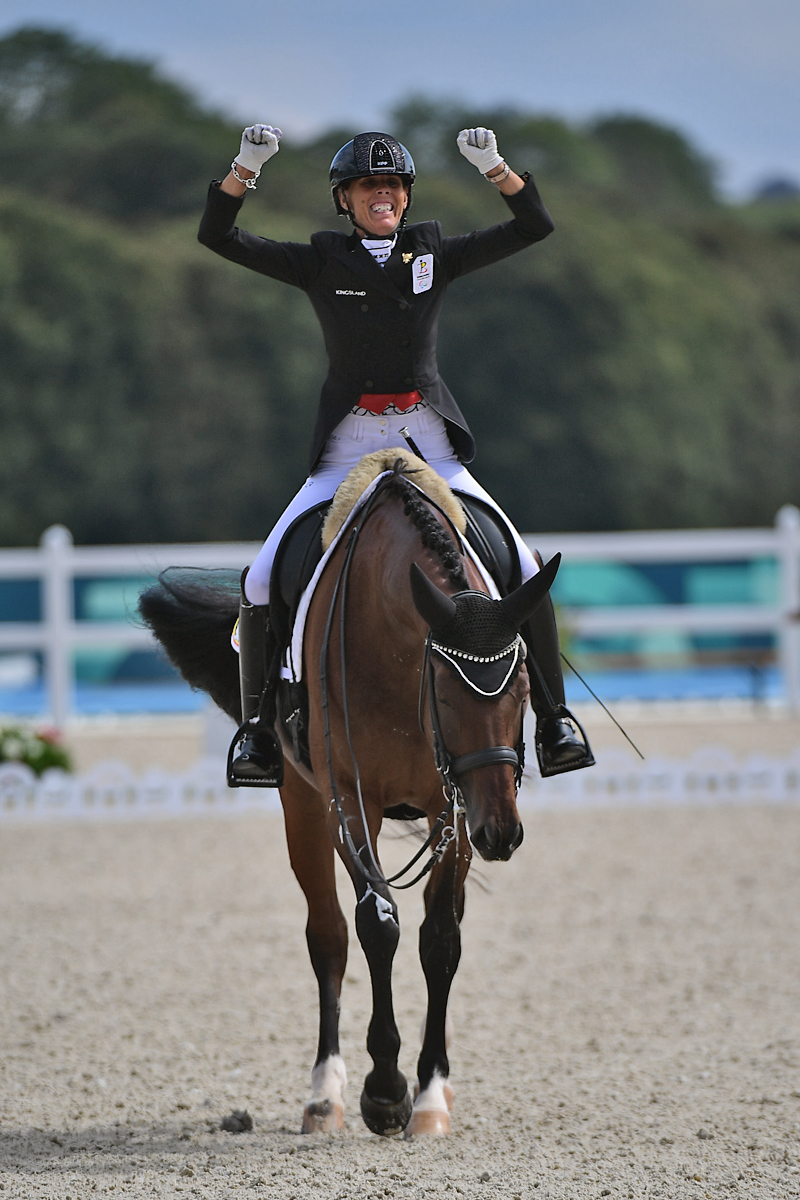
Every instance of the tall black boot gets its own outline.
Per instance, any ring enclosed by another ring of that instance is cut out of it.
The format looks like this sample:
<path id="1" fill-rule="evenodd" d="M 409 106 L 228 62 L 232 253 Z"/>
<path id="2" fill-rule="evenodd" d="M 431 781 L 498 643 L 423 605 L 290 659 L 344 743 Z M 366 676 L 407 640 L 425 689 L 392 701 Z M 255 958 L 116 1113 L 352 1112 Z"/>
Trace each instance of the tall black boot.
<path id="1" fill-rule="evenodd" d="M 229 786 L 279 787 L 283 782 L 283 752 L 275 731 L 277 683 L 280 665 L 280 648 L 269 623 L 268 606 L 256 606 L 247 601 L 244 592 L 245 570 L 243 574 L 238 626 L 239 642 L 239 662 L 242 714 L 242 724 L 234 737 L 228 754 L 227 781 Z"/>
<path id="2" fill-rule="evenodd" d="M 520 630 L 528 648 L 527 666 L 530 678 L 531 705 L 536 715 L 536 752 L 541 774 L 544 777 L 592 766 L 595 761 L 585 733 L 580 724 L 566 706 L 557 627 L 553 606 L 549 594 Z"/>

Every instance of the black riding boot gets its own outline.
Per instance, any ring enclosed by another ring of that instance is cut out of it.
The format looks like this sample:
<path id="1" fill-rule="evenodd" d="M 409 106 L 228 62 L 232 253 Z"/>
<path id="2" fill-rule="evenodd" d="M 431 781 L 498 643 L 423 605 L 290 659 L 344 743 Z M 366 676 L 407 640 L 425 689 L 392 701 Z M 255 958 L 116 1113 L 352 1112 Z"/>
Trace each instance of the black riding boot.
<path id="1" fill-rule="evenodd" d="M 283 752 L 275 731 L 277 681 L 280 664 L 279 646 L 269 624 L 268 607 L 252 605 L 245 599 L 243 573 L 239 617 L 239 661 L 242 715 L 242 723 L 233 740 L 228 755 L 227 781 L 229 786 L 279 787 L 283 782 Z"/>
<path id="2" fill-rule="evenodd" d="M 531 705 L 536 715 L 536 752 L 541 774 L 545 777 L 594 765 L 595 760 L 583 729 L 566 707 L 557 628 L 552 602 L 548 595 L 530 619 L 523 626 L 521 632 L 528 646 L 527 666 L 530 678 Z"/>

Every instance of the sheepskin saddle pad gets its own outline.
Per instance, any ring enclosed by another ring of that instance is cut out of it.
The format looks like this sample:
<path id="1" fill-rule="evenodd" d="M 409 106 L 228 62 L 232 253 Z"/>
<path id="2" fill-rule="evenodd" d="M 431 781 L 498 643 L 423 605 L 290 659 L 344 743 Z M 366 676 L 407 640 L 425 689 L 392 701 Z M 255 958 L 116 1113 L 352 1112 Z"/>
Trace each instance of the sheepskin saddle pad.
<path id="1" fill-rule="evenodd" d="M 395 447 L 384 449 L 365 455 L 356 466 L 352 468 L 337 490 L 322 529 L 322 544 L 325 551 L 330 547 L 347 520 L 362 495 L 378 476 L 399 467 L 419 489 L 427 495 L 441 508 L 461 534 L 465 534 L 467 525 L 464 509 L 444 479 L 428 464 L 408 450 Z"/>

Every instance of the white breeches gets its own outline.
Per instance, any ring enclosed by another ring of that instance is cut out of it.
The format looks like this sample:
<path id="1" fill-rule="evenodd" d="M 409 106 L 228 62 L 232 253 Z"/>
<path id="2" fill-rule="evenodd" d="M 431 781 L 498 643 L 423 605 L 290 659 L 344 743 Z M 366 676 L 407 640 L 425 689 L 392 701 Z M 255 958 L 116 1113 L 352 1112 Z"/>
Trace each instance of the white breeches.
<path id="1" fill-rule="evenodd" d="M 284 533 L 290 524 L 304 512 L 332 498 L 338 486 L 364 455 L 392 446 L 406 447 L 399 430 L 405 426 L 427 461 L 453 488 L 480 498 L 502 515 L 512 531 L 520 559 L 523 583 L 537 573 L 538 566 L 532 554 L 499 506 L 456 457 L 448 437 L 443 419 L 429 406 L 408 413 L 360 416 L 349 414 L 337 427 L 329 439 L 318 467 L 299 490 L 275 525 L 249 570 L 244 584 L 247 600 L 256 605 L 268 605 L 270 575 L 275 554 Z"/>

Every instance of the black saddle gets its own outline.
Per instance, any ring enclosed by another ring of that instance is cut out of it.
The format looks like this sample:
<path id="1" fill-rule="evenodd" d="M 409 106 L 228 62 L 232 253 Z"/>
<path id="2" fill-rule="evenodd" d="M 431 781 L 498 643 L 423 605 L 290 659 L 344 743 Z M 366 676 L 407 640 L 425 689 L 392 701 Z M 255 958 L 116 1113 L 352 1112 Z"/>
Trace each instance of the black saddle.
<path id="1" fill-rule="evenodd" d="M 300 600 L 323 556 L 321 532 L 331 501 L 326 501 L 302 514 L 289 526 L 278 547 L 271 575 L 269 608 L 271 625 L 283 651 L 289 644 Z M 515 545 L 507 524 L 489 504 L 463 492 L 455 492 L 467 515 L 466 538 L 496 583 L 501 595 L 506 595 L 521 584 L 521 570 Z M 281 679 L 278 691 L 278 713 L 292 742 L 294 759 L 310 769 L 307 732 L 308 726 L 308 698 L 305 684 Z M 402 804 L 397 810 L 387 810 L 386 816 L 408 817 L 424 815 Z"/>
<path id="2" fill-rule="evenodd" d="M 493 507 L 482 500 L 459 491 L 454 491 L 465 510 L 467 519 L 466 539 L 494 580 L 501 595 L 506 595 L 521 585 L 521 569 L 518 553 L 508 524 Z"/>
<path id="3" fill-rule="evenodd" d="M 272 569 L 270 589 L 270 615 L 272 626 L 282 646 L 288 645 L 300 599 L 322 557 L 321 530 L 331 501 L 327 501 L 302 514 L 289 526 L 279 545 Z M 520 586 L 521 570 L 512 535 L 506 523 L 493 507 L 481 500 L 461 492 L 455 492 L 467 515 L 466 539 L 496 583 L 502 596 Z"/>
<path id="4" fill-rule="evenodd" d="M 269 601 L 270 621 L 282 649 L 288 645 L 300 600 L 323 555 L 321 535 L 323 523 L 332 501 L 328 500 L 303 513 L 290 524 L 279 545 L 274 560 L 270 581 L 270 596 Z"/>

